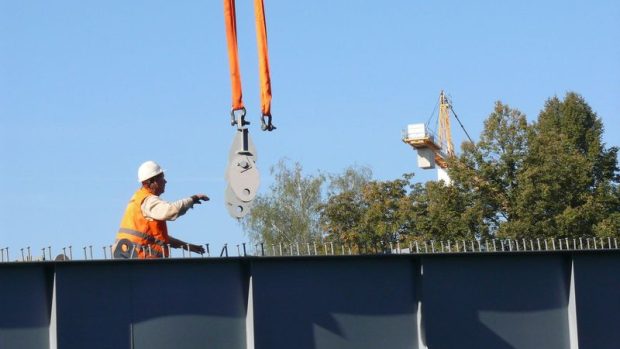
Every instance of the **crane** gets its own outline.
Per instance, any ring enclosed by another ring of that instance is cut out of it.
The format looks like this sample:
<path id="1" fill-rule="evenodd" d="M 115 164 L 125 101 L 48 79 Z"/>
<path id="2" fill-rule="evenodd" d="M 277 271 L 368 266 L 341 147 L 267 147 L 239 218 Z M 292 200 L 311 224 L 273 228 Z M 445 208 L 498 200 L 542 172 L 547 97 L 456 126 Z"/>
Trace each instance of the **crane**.
<path id="1" fill-rule="evenodd" d="M 450 126 L 450 112 L 452 109 L 451 104 L 448 98 L 442 89 L 439 98 L 439 108 L 438 127 L 436 136 L 429 128 L 427 124 L 411 124 L 407 126 L 406 132 L 403 132 L 403 141 L 411 146 L 417 151 L 418 157 L 418 167 L 425 169 L 433 169 L 437 168 L 438 174 L 438 180 L 443 180 L 449 185 L 450 179 L 447 173 L 448 164 L 447 159 L 455 155 Z"/>

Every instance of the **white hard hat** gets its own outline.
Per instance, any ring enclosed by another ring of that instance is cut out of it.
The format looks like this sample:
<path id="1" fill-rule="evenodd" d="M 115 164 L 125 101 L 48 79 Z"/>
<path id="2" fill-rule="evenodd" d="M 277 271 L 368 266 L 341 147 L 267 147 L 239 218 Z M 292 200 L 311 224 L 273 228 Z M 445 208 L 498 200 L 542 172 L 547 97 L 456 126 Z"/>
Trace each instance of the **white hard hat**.
<path id="1" fill-rule="evenodd" d="M 139 166 L 138 173 L 138 177 L 139 183 L 149 179 L 154 177 L 164 172 L 160 165 L 153 161 L 146 161 Z"/>

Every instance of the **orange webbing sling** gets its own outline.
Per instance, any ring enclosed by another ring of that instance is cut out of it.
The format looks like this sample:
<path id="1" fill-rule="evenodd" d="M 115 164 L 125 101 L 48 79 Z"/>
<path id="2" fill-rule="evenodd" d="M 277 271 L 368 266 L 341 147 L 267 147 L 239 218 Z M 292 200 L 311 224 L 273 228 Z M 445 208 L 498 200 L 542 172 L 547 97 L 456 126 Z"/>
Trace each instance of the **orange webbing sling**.
<path id="1" fill-rule="evenodd" d="M 263 0 L 254 0 L 255 9 L 256 29 L 258 51 L 260 84 L 261 96 L 261 107 L 263 126 L 263 130 L 268 129 L 270 132 L 274 128 L 271 122 L 271 86 L 269 62 L 268 52 L 266 24 Z M 263 122 L 266 116 L 268 119 L 268 123 Z"/>
<path id="2" fill-rule="evenodd" d="M 236 17 L 235 4 L 235 0 L 224 0 L 224 9 L 226 29 L 227 42 L 232 89 L 232 111 L 244 109 L 242 98 L 242 93 L 241 80 L 238 55 L 237 42 Z"/>
<path id="3" fill-rule="evenodd" d="M 255 12 L 257 43 L 258 48 L 259 68 L 261 99 L 261 115 L 262 129 L 271 131 L 276 128 L 272 125 L 271 106 L 271 86 L 267 39 L 267 35 L 264 6 L 263 0 L 254 0 Z M 244 105 L 242 99 L 242 94 L 241 77 L 239 65 L 236 20 L 235 0 L 224 0 L 224 9 L 228 52 L 232 90 L 232 109 L 233 113 L 238 110 L 245 114 Z"/>

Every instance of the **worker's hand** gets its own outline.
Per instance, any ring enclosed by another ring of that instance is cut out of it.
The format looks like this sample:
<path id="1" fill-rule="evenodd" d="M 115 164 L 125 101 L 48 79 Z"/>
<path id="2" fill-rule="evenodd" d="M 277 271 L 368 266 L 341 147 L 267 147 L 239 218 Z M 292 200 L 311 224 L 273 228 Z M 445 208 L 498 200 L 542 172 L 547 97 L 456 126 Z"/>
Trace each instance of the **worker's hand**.
<path id="1" fill-rule="evenodd" d="M 210 200 L 209 197 L 203 194 L 196 194 L 191 196 L 192 200 L 193 199 L 194 204 L 200 204 L 202 200 L 203 201 L 208 201 Z"/>
<path id="2" fill-rule="evenodd" d="M 189 244 L 190 250 L 191 251 L 195 253 L 203 254 L 205 253 L 205 249 L 201 245 Z"/>

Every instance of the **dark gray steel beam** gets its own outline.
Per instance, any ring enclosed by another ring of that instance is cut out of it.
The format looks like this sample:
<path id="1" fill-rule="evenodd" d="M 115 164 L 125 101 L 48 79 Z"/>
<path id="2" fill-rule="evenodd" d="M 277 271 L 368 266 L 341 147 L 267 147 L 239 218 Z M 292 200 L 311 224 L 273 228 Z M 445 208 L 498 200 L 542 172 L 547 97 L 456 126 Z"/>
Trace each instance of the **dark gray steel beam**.
<path id="1" fill-rule="evenodd" d="M 150 260 L 116 260 L 0 263 L 0 348 L 203 348 L 207 347 L 230 348 L 433 348 L 615 348 L 620 340 L 620 331 L 615 331 L 620 319 L 620 250 L 509 253 L 413 254 L 369 256 L 206 258 Z"/>

